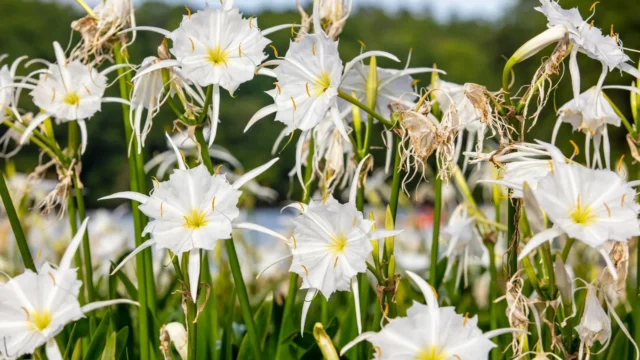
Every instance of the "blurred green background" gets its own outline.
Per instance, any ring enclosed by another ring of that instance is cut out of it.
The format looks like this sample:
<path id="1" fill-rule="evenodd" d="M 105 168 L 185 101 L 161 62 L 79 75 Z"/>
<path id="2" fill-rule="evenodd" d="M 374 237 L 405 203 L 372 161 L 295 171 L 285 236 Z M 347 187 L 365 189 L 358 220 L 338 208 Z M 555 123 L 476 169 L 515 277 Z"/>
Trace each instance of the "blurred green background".
<path id="1" fill-rule="evenodd" d="M 496 21 L 451 19 L 446 22 L 438 21 L 428 13 L 415 14 L 400 12 L 390 15 L 378 9 L 360 9 L 351 16 L 340 38 L 341 59 L 346 62 L 360 52 L 359 40 L 364 42 L 369 50 L 385 50 L 405 60 L 409 50 L 413 47 L 412 66 L 430 66 L 434 64 L 448 73 L 443 79 L 459 83 L 470 82 L 483 84 L 493 91 L 499 90 L 503 65 L 508 57 L 523 43 L 546 28 L 546 18 L 533 9 L 539 3 L 535 0 L 522 0 L 504 11 L 503 16 Z M 8 62 L 21 55 L 53 60 L 52 42 L 56 40 L 66 45 L 72 33 L 70 23 L 83 15 L 76 7 L 32 0 L 0 0 L 0 52 L 9 54 Z M 268 161 L 272 145 L 283 126 L 270 117 L 260 122 L 245 134 L 242 130 L 254 112 L 272 100 L 263 92 L 272 88 L 272 79 L 260 77 L 241 86 L 232 98 L 223 91 L 220 125 L 216 143 L 227 148 L 249 169 Z M 87 190 L 88 207 L 96 207 L 96 198 L 128 188 L 126 150 L 120 104 L 105 104 L 100 113 L 88 122 L 89 146 L 83 158 L 82 180 Z M 596 7 L 595 22 L 607 34 L 612 23 L 627 48 L 640 49 L 640 1 L 605 0 Z M 184 7 L 148 2 L 137 8 L 137 23 L 173 30 L 177 27 L 185 11 Z M 287 174 L 294 165 L 294 146 L 289 145 L 280 155 L 281 160 L 259 180 L 262 184 L 275 188 L 284 200 L 289 196 L 290 184 Z M 156 118 L 145 148 L 145 159 L 166 149 L 163 129 L 170 129 L 173 118 L 170 111 L 163 111 Z M 145 56 L 154 55 L 162 37 L 154 33 L 140 32 L 137 42 L 129 49 L 132 63 L 139 63 Z M 527 136 L 529 140 L 536 138 L 548 141 L 555 119 L 553 97 L 535 127 Z M 527 84 L 544 57 L 553 50 L 552 45 L 538 56 L 516 66 L 516 88 Z M 601 70 L 601 64 L 584 56 L 579 56 L 583 91 L 595 84 Z M 260 27 L 264 28 L 283 23 L 301 22 L 298 13 L 293 11 L 283 13 L 265 12 L 258 15 Z M 19 171 L 30 172 L 37 163 L 37 149 L 30 145 L 14 158 Z M 626 150 L 624 128 L 610 129 L 614 161 Z M 584 134 L 571 134 L 570 126 L 564 124 L 557 143 L 570 153 L 569 137 L 583 146 Z M 571 98 L 568 70 L 554 98 L 558 108 Z M 610 90 L 609 95 L 631 120 L 628 92 Z M 288 49 L 289 31 L 282 31 L 270 36 L 281 55 Z M 562 0 L 563 8 L 578 6 L 585 18 L 592 2 L 588 0 Z M 633 79 L 614 70 L 607 78 L 607 83 L 629 85 Z M 35 111 L 29 96 L 23 96 L 20 108 Z M 65 140 L 66 127 L 56 127 L 56 135 L 61 143 Z M 379 67 L 400 67 L 405 65 L 380 60 Z M 374 153 L 377 163 L 384 160 L 383 149 Z M 117 96 L 116 86 L 108 90 L 107 96 Z M 427 75 L 418 77 L 424 87 L 429 79 Z M 381 138 L 374 135 L 375 145 L 382 145 Z M 638 54 L 629 52 L 630 57 L 636 62 Z M 79 35 L 73 32 L 73 43 L 77 42 Z"/>

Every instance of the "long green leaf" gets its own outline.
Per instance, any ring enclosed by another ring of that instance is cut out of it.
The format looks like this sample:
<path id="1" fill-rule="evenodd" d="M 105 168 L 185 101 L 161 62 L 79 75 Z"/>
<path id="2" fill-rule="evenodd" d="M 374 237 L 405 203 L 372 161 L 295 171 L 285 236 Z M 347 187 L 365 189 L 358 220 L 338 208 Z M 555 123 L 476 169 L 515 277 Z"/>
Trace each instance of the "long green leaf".
<path id="1" fill-rule="evenodd" d="M 92 333 L 91 340 L 89 347 L 85 356 L 86 359 L 98 359 L 100 358 L 104 348 L 107 340 L 110 318 L 107 314 L 102 320 L 99 325 L 95 332 Z"/>
<path id="2" fill-rule="evenodd" d="M 256 326 L 257 335 L 260 342 L 259 347 L 262 349 L 270 326 L 273 312 L 273 297 L 272 293 L 269 293 L 254 315 L 254 322 Z M 248 335 L 245 335 L 241 344 L 238 358 L 240 359 L 247 358 L 250 354 L 249 339 Z"/>

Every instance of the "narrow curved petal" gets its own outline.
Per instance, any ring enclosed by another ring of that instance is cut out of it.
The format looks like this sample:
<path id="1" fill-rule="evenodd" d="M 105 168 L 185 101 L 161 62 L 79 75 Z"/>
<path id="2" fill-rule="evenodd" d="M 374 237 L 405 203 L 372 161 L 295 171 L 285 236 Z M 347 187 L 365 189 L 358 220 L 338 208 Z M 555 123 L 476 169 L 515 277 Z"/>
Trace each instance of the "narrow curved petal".
<path id="1" fill-rule="evenodd" d="M 139 246 L 135 249 L 121 261 L 121 263 L 112 271 L 110 275 L 113 275 L 119 271 L 126 263 L 127 262 L 139 253 L 149 247 L 155 244 L 156 242 L 155 240 L 151 239 L 146 241 Z"/>
<path id="2" fill-rule="evenodd" d="M 24 145 L 25 143 L 36 128 L 41 124 L 48 118 L 49 118 L 50 114 L 46 113 L 42 113 L 34 117 L 28 125 L 20 139 L 19 143 L 20 145 Z"/>
<path id="3" fill-rule="evenodd" d="M 283 24 L 275 26 L 274 26 L 261 31 L 262 36 L 266 36 L 280 30 L 286 29 L 290 29 L 293 27 L 301 27 L 301 25 L 297 24 Z"/>
<path id="4" fill-rule="evenodd" d="M 178 166 L 180 170 L 186 170 L 187 168 L 184 160 L 183 155 L 174 143 L 168 133 L 165 133 L 166 137 L 171 145 L 175 154 L 177 158 Z"/>
<path id="5" fill-rule="evenodd" d="M 134 81 L 141 77 L 154 71 L 160 70 L 166 68 L 178 66 L 181 64 L 178 60 L 170 59 L 162 60 L 155 63 L 141 70 L 133 77 L 131 81 Z"/>
<path id="6" fill-rule="evenodd" d="M 371 154 L 367 154 L 360 162 L 357 167 L 355 171 L 354 176 L 350 190 L 349 197 L 349 202 L 355 204 L 360 174 L 361 171 L 365 161 L 367 160 L 370 155 Z"/>
<path id="7" fill-rule="evenodd" d="M 333 107 L 332 105 L 330 109 L 330 114 L 333 122 L 336 127 L 336 128 L 343 138 L 348 142 L 350 141 L 348 134 L 347 134 L 343 119 L 341 117 L 336 103 Z"/>
<path id="8" fill-rule="evenodd" d="M 440 325 L 439 316 L 439 307 L 436 296 L 436 290 L 429 284 L 418 275 L 410 271 L 405 271 L 409 276 L 416 284 L 424 295 L 426 303 L 428 307 L 430 323 L 430 332 L 432 339 L 431 338 L 432 343 L 436 343 L 436 339 L 438 332 L 438 326 Z"/>
<path id="9" fill-rule="evenodd" d="M 146 203 L 149 199 L 149 196 L 137 192 L 127 191 L 123 191 L 125 192 L 120 192 L 107 196 L 98 199 L 99 201 L 113 199 L 126 199 L 136 201 L 142 204 Z"/>
<path id="10" fill-rule="evenodd" d="M 562 234 L 564 232 L 558 228 L 553 227 L 539 233 L 532 237 L 521 251 L 518 257 L 518 261 L 520 261 L 536 248 L 546 242 L 551 240 L 556 237 Z"/>
<path id="11" fill-rule="evenodd" d="M 168 38 L 171 38 L 172 33 L 169 31 L 158 27 L 146 26 L 139 26 L 137 27 L 132 27 L 119 32 L 119 34 L 122 34 L 130 32 L 141 31 L 149 31 L 158 33 Z"/>
<path id="12" fill-rule="evenodd" d="M 360 61 L 366 58 L 374 56 L 388 58 L 397 62 L 401 61 L 394 55 L 390 53 L 382 51 L 369 51 L 361 54 L 357 56 L 346 64 L 343 73 L 343 78 L 342 76 L 343 81 L 346 75 L 351 69 L 354 66 Z"/>
<path id="13" fill-rule="evenodd" d="M 252 180 L 257 177 L 270 168 L 273 164 L 279 160 L 279 158 L 275 158 L 270 161 L 244 174 L 237 179 L 232 186 L 234 189 L 238 189 L 248 182 Z"/>
<path id="14" fill-rule="evenodd" d="M 296 161 L 295 166 L 296 174 L 305 194 L 307 191 L 302 174 L 302 152 L 304 144 L 308 135 L 309 131 L 303 131 L 300 136 L 296 145 Z"/>
<path id="15" fill-rule="evenodd" d="M 217 128 L 219 120 L 220 104 L 220 88 L 219 84 L 213 84 L 212 105 L 212 116 L 210 121 L 211 123 L 208 146 L 210 147 L 213 145 L 217 132 Z"/>
<path id="16" fill-rule="evenodd" d="M 110 300 L 94 302 L 83 306 L 81 309 L 83 313 L 87 313 L 104 307 L 121 304 L 127 304 L 132 305 L 139 306 L 138 302 L 127 299 L 116 299 L 114 300 Z"/>
<path id="17" fill-rule="evenodd" d="M 277 78 L 276 72 L 271 69 L 263 67 L 262 67 L 258 69 L 256 73 L 259 75 L 261 75 L 268 76 L 273 78 Z"/>
<path id="18" fill-rule="evenodd" d="M 284 256 L 276 260 L 272 263 L 268 265 L 257 274 L 256 279 L 260 278 L 261 275 L 273 266 L 280 262 L 290 258 L 294 255 L 290 254 L 285 256 Z"/>
<path id="19" fill-rule="evenodd" d="M 618 281 L 618 272 L 617 274 L 616 268 L 611 259 L 608 253 L 605 249 L 601 248 L 600 247 L 599 251 L 605 261 L 605 262 L 610 273 L 614 281 Z"/>
<path id="20" fill-rule="evenodd" d="M 59 264 L 58 269 L 59 271 L 63 271 L 68 270 L 71 266 L 71 262 L 83 238 L 86 231 L 89 218 L 85 218 L 80 227 L 77 231 L 75 235 L 69 244 Z"/>
<path id="21" fill-rule="evenodd" d="M 251 127 L 257 122 L 263 118 L 267 116 L 276 112 L 277 110 L 277 106 L 276 104 L 273 104 L 266 106 L 257 111 L 252 117 L 247 124 L 243 132 L 247 132 L 249 129 Z"/>
<path id="22" fill-rule="evenodd" d="M 105 97 L 103 98 L 102 98 L 101 102 L 106 103 L 118 103 L 126 105 L 131 106 L 131 102 L 125 99 L 120 98 L 116 97 Z"/>
<path id="23" fill-rule="evenodd" d="M 63 358 L 60 350 L 58 346 L 56 341 L 53 339 L 51 339 L 46 342 L 45 348 L 45 352 L 49 360 L 62 360 Z"/>
<path id="24" fill-rule="evenodd" d="M 128 68 L 131 66 L 128 64 L 114 64 L 116 65 L 112 65 L 101 71 L 100 74 L 106 77 L 107 76 L 114 71 L 115 71 L 122 68 Z"/>
<path id="25" fill-rule="evenodd" d="M 345 345 L 341 350 L 339 355 L 342 356 L 349 350 L 354 346 L 363 341 L 377 334 L 376 332 L 364 332 Z"/>
<path id="26" fill-rule="evenodd" d="M 311 302 L 315 297 L 318 291 L 317 289 L 311 288 L 307 291 L 303 304 L 301 319 L 301 327 L 300 331 L 302 337 L 304 334 L 304 328 L 309 308 L 310 308 Z"/>
<path id="27" fill-rule="evenodd" d="M 238 224 L 233 224 L 233 228 L 236 229 L 241 229 L 257 231 L 274 237 L 288 243 L 289 241 L 286 237 L 272 230 L 257 224 L 249 223 L 236 223 Z"/>
<path id="28" fill-rule="evenodd" d="M 80 130 L 81 139 L 81 143 L 80 154 L 84 154 L 85 151 L 87 146 L 88 138 L 86 123 L 84 120 L 77 120 L 78 126 Z"/>

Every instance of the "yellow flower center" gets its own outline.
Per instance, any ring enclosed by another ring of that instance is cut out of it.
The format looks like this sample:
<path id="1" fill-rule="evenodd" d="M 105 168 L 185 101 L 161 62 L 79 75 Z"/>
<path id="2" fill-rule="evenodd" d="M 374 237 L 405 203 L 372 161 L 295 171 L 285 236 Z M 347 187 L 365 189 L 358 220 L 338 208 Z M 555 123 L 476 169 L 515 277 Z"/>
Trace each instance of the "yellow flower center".
<path id="1" fill-rule="evenodd" d="M 64 102 L 65 103 L 71 106 L 76 106 L 79 104 L 80 98 L 78 94 L 74 92 L 69 92 L 71 93 L 67 93 L 63 100 Z"/>
<path id="2" fill-rule="evenodd" d="M 207 55 L 207 60 L 213 64 L 215 66 L 221 65 L 222 64 L 226 66 L 227 64 L 227 58 L 229 54 L 229 52 L 225 50 L 223 50 L 219 45 L 212 49 L 207 49 L 208 57 Z"/>
<path id="3" fill-rule="evenodd" d="M 185 224 L 184 222 L 184 227 L 191 229 L 197 229 L 206 226 L 208 222 L 205 213 L 201 211 L 196 209 L 192 209 L 190 213 L 184 216 Z"/>
<path id="4" fill-rule="evenodd" d="M 348 241 L 346 237 L 342 232 L 340 235 L 336 237 L 332 237 L 332 239 L 333 243 L 329 246 L 329 249 L 337 254 L 339 254 L 343 253 Z"/>
<path id="5" fill-rule="evenodd" d="M 46 310 L 41 311 L 35 311 L 30 313 L 31 325 L 38 331 L 42 331 L 47 328 L 50 324 L 52 320 L 51 314 Z"/>
<path id="6" fill-rule="evenodd" d="M 323 71 L 320 77 L 316 79 L 316 83 L 315 92 L 316 96 L 319 96 L 323 94 L 331 85 L 331 80 L 328 73 L 324 71 Z"/>
<path id="7" fill-rule="evenodd" d="M 415 360 L 443 360 L 447 359 L 447 354 L 443 352 L 439 352 L 436 346 L 431 346 L 429 350 L 421 350 L 417 356 L 416 356 Z"/>
<path id="8" fill-rule="evenodd" d="M 570 213 L 570 217 L 574 223 L 586 226 L 591 224 L 596 221 L 597 215 L 590 206 L 585 207 L 581 204 L 579 196 L 576 205 L 572 212 Z"/>

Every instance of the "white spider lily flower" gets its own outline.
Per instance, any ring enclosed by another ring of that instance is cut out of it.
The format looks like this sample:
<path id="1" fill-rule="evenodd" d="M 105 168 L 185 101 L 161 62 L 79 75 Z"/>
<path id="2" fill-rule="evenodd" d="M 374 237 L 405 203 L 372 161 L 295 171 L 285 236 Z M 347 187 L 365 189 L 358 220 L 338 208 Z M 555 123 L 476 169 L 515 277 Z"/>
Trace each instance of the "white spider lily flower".
<path id="1" fill-rule="evenodd" d="M 577 8 L 566 10 L 561 8 L 555 0 L 540 0 L 541 6 L 534 9 L 547 16 L 549 29 L 523 45 L 514 55 L 519 62 L 535 54 L 548 45 L 567 37 L 574 46 L 570 54 L 570 62 L 569 66 L 572 82 L 574 97 L 577 102 L 580 92 L 580 77 L 576 53 L 581 52 L 602 63 L 602 72 L 596 89 L 601 88 L 607 73 L 617 68 L 637 78 L 640 78 L 640 72 L 628 63 L 630 59 L 623 51 L 622 44 L 617 33 L 613 34 L 613 28 L 608 36 L 604 36 L 599 28 L 595 27 L 588 21 L 593 17 L 593 13 L 584 21 Z M 592 6 L 593 11 L 596 6 Z"/>
<path id="2" fill-rule="evenodd" d="M 353 174 L 356 166 L 351 160 L 353 158 L 354 152 L 352 144 L 344 139 L 331 120 L 326 118 L 313 129 L 313 138 L 315 143 L 313 159 L 313 165 L 315 172 L 321 174 L 320 182 L 319 186 L 326 189 L 330 193 L 337 187 L 343 188 L 347 186 L 348 182 Z"/>
<path id="3" fill-rule="evenodd" d="M 413 86 L 414 80 L 410 75 L 432 72 L 437 72 L 443 74 L 447 74 L 444 71 L 433 68 L 409 68 L 409 61 L 408 59 L 405 68 L 401 70 L 393 69 L 388 69 L 377 67 L 377 77 L 378 81 L 375 111 L 379 114 L 389 113 L 388 105 L 392 103 L 398 103 L 407 108 L 414 107 L 418 97 L 413 91 Z M 355 93 L 355 98 L 366 104 L 366 93 L 369 70 L 369 66 L 358 62 L 349 70 L 339 88 L 349 94 Z M 351 109 L 352 105 L 344 100 L 340 100 L 341 108 Z M 363 118 L 366 118 L 366 113 L 361 109 Z"/>
<path id="4" fill-rule="evenodd" d="M 278 65 L 273 72 L 277 79 L 276 88 L 267 92 L 274 100 L 275 104 L 269 105 L 259 110 L 249 121 L 245 128 L 245 132 L 259 120 L 276 112 L 275 119 L 286 124 L 288 133 L 298 128 L 304 132 L 313 128 L 329 115 L 344 138 L 349 141 L 346 129 L 338 107 L 338 89 L 352 68 L 365 58 L 373 56 L 379 56 L 386 57 L 398 62 L 398 58 L 391 54 L 380 51 L 369 51 L 358 56 L 343 66 L 338 50 L 338 43 L 322 31 L 318 10 L 319 2 L 314 2 L 314 34 L 305 34 L 299 42 L 291 42 L 285 57 L 266 62 L 263 66 Z"/>
<path id="5" fill-rule="evenodd" d="M 70 268 L 73 257 L 79 246 L 87 226 L 87 219 L 85 219 L 64 254 L 57 269 L 47 262 L 39 268 L 37 273 L 28 270 L 0 286 L 0 337 L 5 355 L 19 357 L 26 354 L 33 354 L 35 349 L 45 344 L 48 357 L 53 359 L 62 358 L 56 343 L 53 339 L 68 324 L 84 317 L 86 313 L 106 306 L 123 303 L 137 305 L 137 302 L 125 299 L 96 302 L 81 306 L 78 300 L 78 295 L 82 282 L 77 279 L 77 268 Z"/>
<path id="6" fill-rule="evenodd" d="M 299 210 L 301 215 L 293 219 L 294 230 L 291 240 L 286 240 L 292 254 L 280 260 L 292 257 L 292 263 L 289 271 L 297 273 L 302 279 L 301 289 L 308 289 L 302 311 L 301 326 L 301 333 L 303 333 L 307 314 L 312 301 L 319 291 L 328 299 L 335 291 L 347 291 L 351 288 L 354 294 L 358 332 L 362 330 L 359 302 L 359 290 L 356 275 L 367 271 L 366 261 L 372 249 L 371 241 L 395 235 L 401 232 L 396 230 L 372 230 L 375 221 L 368 220 L 356 207 L 356 197 L 359 174 L 368 155 L 358 165 L 351 188 L 348 203 L 342 204 L 329 195 L 320 202 L 311 200 L 309 204 L 294 203 L 285 207 Z"/>
<path id="7" fill-rule="evenodd" d="M 151 129 L 153 117 L 158 113 L 163 102 L 164 84 L 162 76 L 162 71 L 159 69 L 150 72 L 146 72 L 142 75 L 133 79 L 133 91 L 131 99 L 130 113 L 131 125 L 138 143 L 137 150 L 139 154 Z M 144 59 L 138 71 L 142 72 L 160 61 L 160 59 L 152 56 Z M 142 126 L 142 116 L 146 108 L 147 115 Z"/>
<path id="8" fill-rule="evenodd" d="M 602 167 L 602 161 L 600 155 L 600 144 L 603 143 L 604 160 L 607 169 L 610 169 L 610 145 L 607 125 L 620 126 L 621 120 L 605 97 L 602 91 L 593 87 L 579 95 L 578 99 L 572 99 L 561 107 L 558 111 L 558 118 L 552 133 L 552 143 L 556 143 L 555 142 L 561 123 L 570 123 L 573 127 L 574 131 L 578 130 L 584 132 L 586 136 L 586 140 L 585 149 L 586 153 L 587 167 L 599 165 Z M 591 157 L 590 144 L 592 140 L 594 144 L 594 155 L 593 164 L 591 164 Z"/>
<path id="9" fill-rule="evenodd" d="M 152 238 L 146 241 L 127 256 L 113 272 L 117 272 L 124 264 L 142 250 L 154 245 L 160 249 L 168 249 L 177 255 L 189 252 L 189 268 L 190 288 L 192 299 L 197 299 L 197 290 L 199 282 L 200 264 L 200 249 L 213 250 L 217 241 L 229 239 L 233 228 L 244 228 L 244 224 L 234 221 L 239 215 L 237 204 L 241 193 L 239 189 L 249 181 L 263 173 L 276 162 L 277 158 L 243 175 L 231 185 L 224 175 L 211 174 L 203 164 L 189 170 L 174 144 L 179 168 L 172 173 L 168 181 L 157 182 L 149 196 L 135 192 L 121 192 L 105 197 L 99 200 L 119 198 L 141 202 L 139 209 L 146 215 L 153 219 L 144 230 L 142 235 L 151 234 Z M 259 231 L 263 228 L 250 223 L 251 229 Z"/>
<path id="10" fill-rule="evenodd" d="M 28 57 L 25 56 L 16 58 L 13 63 L 9 66 L 5 64 L 0 69 L 0 119 L 4 118 L 6 114 L 11 113 L 18 116 L 18 110 L 16 109 L 17 101 L 15 89 L 11 85 L 16 81 L 16 72 L 20 63 Z M 0 64 L 8 56 L 6 55 L 0 55 Z"/>
<path id="11" fill-rule="evenodd" d="M 500 179 L 494 180 L 485 179 L 480 181 L 486 183 L 493 183 L 506 186 L 513 189 L 512 197 L 519 198 L 523 197 L 522 189 L 524 182 L 527 182 L 532 189 L 536 189 L 539 180 L 543 178 L 553 170 L 553 164 L 551 159 L 551 155 L 542 145 L 534 143 L 514 143 L 489 153 L 471 152 L 465 152 L 464 155 L 471 159 L 468 163 L 473 164 L 485 161 L 491 163 L 502 170 Z"/>
<path id="12" fill-rule="evenodd" d="M 581 341 L 579 353 L 582 354 L 584 347 L 591 348 L 597 341 L 606 347 L 611 337 L 611 320 L 605 311 L 600 302 L 597 295 L 597 290 L 592 284 L 587 284 L 587 293 L 584 307 L 584 311 L 580 323 L 575 327 L 578 333 Z M 581 355 L 578 359 L 582 359 Z"/>
<path id="13" fill-rule="evenodd" d="M 98 18 L 96 26 L 99 31 L 113 34 L 114 30 L 116 31 L 130 26 L 135 27 L 136 26 L 134 10 L 132 0 L 103 0 L 93 9 Z M 131 42 L 135 40 L 135 34 Z"/>
<path id="14" fill-rule="evenodd" d="M 105 209 L 99 209 L 91 213 L 92 221 L 89 226 L 92 263 L 97 265 L 97 271 L 93 271 L 95 276 L 103 276 L 108 274 L 111 264 L 112 259 L 118 259 L 126 252 L 131 250 L 133 242 L 133 231 L 124 215 L 124 208 L 120 207 L 112 211 Z"/>
<path id="15" fill-rule="evenodd" d="M 560 151 L 552 145 L 540 142 L 551 155 L 553 163 L 552 172 L 540 180 L 537 187 L 533 192 L 537 201 L 554 225 L 553 227 L 538 233 L 530 239 L 520 253 L 519 260 L 526 256 L 538 246 L 563 234 L 582 242 L 598 250 L 605 260 L 613 278 L 617 280 L 617 273 L 611 260 L 603 245 L 609 240 L 626 242 L 630 237 L 640 235 L 640 224 L 637 219 L 640 208 L 635 199 L 636 194 L 633 186 L 639 185 L 634 182 L 628 183 L 613 171 L 590 169 L 574 162 L 568 163 Z"/>
<path id="16" fill-rule="evenodd" d="M 351 13 L 353 5 L 353 0 L 318 0 L 319 5 L 316 11 L 318 12 L 321 22 L 325 26 L 324 31 L 332 38 L 336 39 L 341 32 L 347 20 Z"/>
<path id="17" fill-rule="evenodd" d="M 257 68 L 267 56 L 262 50 L 272 41 L 264 37 L 278 30 L 290 28 L 290 24 L 280 25 L 263 30 L 259 29 L 256 17 L 244 18 L 237 8 L 233 8 L 233 0 L 222 1 L 222 8 L 215 9 L 207 7 L 203 10 L 184 16 L 180 26 L 172 32 L 160 28 L 146 26 L 129 29 L 129 31 L 146 30 L 157 32 L 172 40 L 174 46 L 169 50 L 178 60 L 164 60 L 141 72 L 137 76 L 164 68 L 179 67 L 182 75 L 195 84 L 202 86 L 213 85 L 211 109 L 202 109 L 211 113 L 211 124 L 215 127 L 218 121 L 220 108 L 220 86 L 233 94 L 242 83 L 252 80 L 256 72 L 263 73 Z"/>
<path id="18" fill-rule="evenodd" d="M 448 242 L 447 249 L 444 255 L 448 260 L 444 278 L 448 278 L 456 258 L 458 259 L 458 268 L 456 284 L 459 284 L 462 275 L 464 274 L 465 286 L 468 284 L 468 263 L 470 257 L 481 258 L 485 252 L 481 237 L 476 227 L 476 222 L 474 218 L 469 215 L 467 207 L 465 204 L 458 205 L 449 218 L 447 226 L 443 230 L 443 234 L 448 237 Z"/>
<path id="19" fill-rule="evenodd" d="M 375 358 L 383 360 L 400 359 L 443 359 L 475 360 L 488 359 L 490 350 L 498 346 L 489 339 L 503 334 L 523 331 L 510 328 L 500 329 L 483 333 L 478 326 L 477 315 L 471 318 L 456 313 L 454 307 L 439 307 L 436 292 L 427 282 L 414 273 L 407 271 L 407 275 L 418 285 L 426 300 L 426 305 L 416 302 L 407 310 L 407 316 L 394 318 L 379 332 L 366 332 L 357 337 L 341 349 L 341 356 L 359 342 L 366 340 L 371 343 L 376 351 Z"/>
<path id="20" fill-rule="evenodd" d="M 101 110 L 101 103 L 106 102 L 123 102 L 128 104 L 128 101 L 116 98 L 107 98 L 103 97 L 107 84 L 107 79 L 106 75 L 110 72 L 128 65 L 114 65 L 100 72 L 96 71 L 90 64 L 84 64 L 77 60 L 68 61 L 59 43 L 54 41 L 53 45 L 57 63 L 49 65 L 47 70 L 40 71 L 39 79 L 36 85 L 24 84 L 14 84 L 14 86 L 30 89 L 34 104 L 41 108 L 43 112 L 34 117 L 27 127 L 21 139 L 21 143 L 25 142 L 30 136 L 34 129 L 50 117 L 54 117 L 58 123 L 73 121 L 77 121 L 81 131 L 81 154 L 85 151 L 87 143 L 87 131 L 85 121 Z"/>

